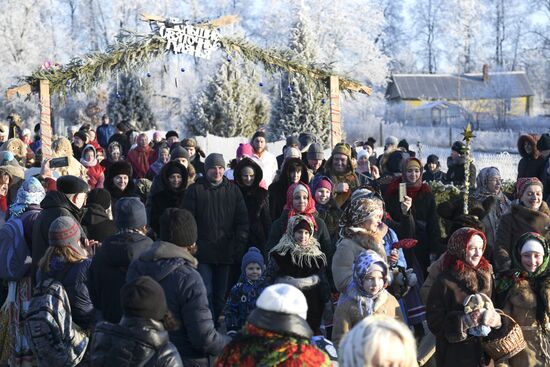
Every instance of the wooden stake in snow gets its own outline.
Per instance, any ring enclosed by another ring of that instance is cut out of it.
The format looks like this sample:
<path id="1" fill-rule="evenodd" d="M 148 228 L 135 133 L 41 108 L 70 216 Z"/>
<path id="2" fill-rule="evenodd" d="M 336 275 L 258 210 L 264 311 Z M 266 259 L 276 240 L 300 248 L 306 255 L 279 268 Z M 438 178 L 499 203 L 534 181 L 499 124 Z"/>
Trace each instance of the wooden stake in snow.
<path id="1" fill-rule="evenodd" d="M 331 128 L 330 126 L 331 135 L 330 140 L 332 148 L 342 140 L 341 113 L 339 79 L 337 76 L 330 76 L 330 118 Z"/>

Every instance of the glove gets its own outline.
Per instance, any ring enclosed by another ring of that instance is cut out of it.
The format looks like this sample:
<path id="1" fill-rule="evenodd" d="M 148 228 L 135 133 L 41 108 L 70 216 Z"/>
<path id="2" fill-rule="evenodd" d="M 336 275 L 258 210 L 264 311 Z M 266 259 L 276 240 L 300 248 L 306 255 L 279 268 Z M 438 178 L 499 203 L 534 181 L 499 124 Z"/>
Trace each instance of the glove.
<path id="1" fill-rule="evenodd" d="M 493 309 L 487 309 L 481 314 L 480 319 L 480 324 L 483 325 L 496 329 L 498 329 L 501 327 L 502 323 L 500 314 Z"/>
<path id="2" fill-rule="evenodd" d="M 462 325 L 463 325 L 465 330 L 476 327 L 477 325 L 477 324 L 472 318 L 470 315 L 471 314 L 464 314 L 466 315 L 462 316 Z"/>
<path id="3" fill-rule="evenodd" d="M 411 268 L 406 270 L 406 274 L 407 282 L 409 287 L 414 287 L 418 282 L 418 280 L 416 275 L 414 272 L 413 268 Z"/>

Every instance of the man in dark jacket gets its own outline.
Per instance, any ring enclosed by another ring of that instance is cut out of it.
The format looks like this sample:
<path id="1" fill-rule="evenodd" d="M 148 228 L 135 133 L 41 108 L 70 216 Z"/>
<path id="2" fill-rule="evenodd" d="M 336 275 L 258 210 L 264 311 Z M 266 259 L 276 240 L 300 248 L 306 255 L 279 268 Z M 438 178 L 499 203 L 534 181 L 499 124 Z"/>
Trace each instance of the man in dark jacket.
<path id="1" fill-rule="evenodd" d="M 463 186 L 465 183 L 466 151 L 465 152 L 466 146 L 462 141 L 455 141 L 451 148 L 451 155 L 447 159 L 447 164 L 448 170 L 446 174 L 445 182 L 457 186 Z M 475 188 L 476 180 L 476 168 L 474 164 L 470 162 L 469 169 L 469 184 L 470 189 Z"/>
<path id="2" fill-rule="evenodd" d="M 222 154 L 212 153 L 205 160 L 206 175 L 198 179 L 196 183 L 190 186 L 186 193 L 184 200 L 184 208 L 188 209 L 194 216 L 197 222 L 198 230 L 198 252 L 197 257 L 199 261 L 198 270 L 204 281 L 213 312 L 215 323 L 223 310 L 228 277 L 231 264 L 240 262 L 248 237 L 249 231 L 248 214 L 244 199 L 238 187 L 230 182 L 224 175 L 225 163 Z"/>
<path id="3" fill-rule="evenodd" d="M 91 350 L 91 365 L 98 367 L 123 366 L 182 367 L 183 363 L 175 346 L 171 343 L 163 322 L 169 312 L 164 291 L 160 285 L 149 276 L 141 276 L 130 282 L 121 289 L 120 298 L 124 316 L 120 323 L 114 324 L 105 322 L 98 325 L 95 330 Z"/>
<path id="4" fill-rule="evenodd" d="M 168 307 L 175 319 L 181 323 L 180 329 L 169 332 L 171 341 L 179 351 L 185 366 L 208 366 L 208 359 L 219 354 L 230 339 L 215 330 L 211 312 L 209 308 L 205 286 L 197 270 L 198 260 L 193 256 L 197 249 L 197 224 L 189 211 L 183 209 L 169 208 L 160 217 L 160 240 L 154 243 L 151 249 L 143 254 L 130 265 L 126 280 L 131 281 L 139 276 L 148 275 L 158 282 L 163 288 L 167 298 Z"/>
<path id="5" fill-rule="evenodd" d="M 68 175 L 60 177 L 57 181 L 57 191 L 49 191 L 44 199 L 40 204 L 43 209 L 37 218 L 33 228 L 32 268 L 36 269 L 37 264 L 44 254 L 49 245 L 48 234 L 51 223 L 60 216 L 67 216 L 72 218 L 79 224 L 83 214 L 82 208 L 85 204 L 89 187 L 85 181 L 75 176 Z M 80 228 L 81 234 L 85 238 L 84 230 Z M 88 241 L 86 240 L 81 243 Z"/>
<path id="6" fill-rule="evenodd" d="M 115 223 L 109 218 L 108 212 L 111 206 L 111 194 L 106 190 L 101 188 L 97 188 L 89 192 L 85 209 L 81 224 L 88 238 L 101 242 L 108 237 L 115 234 L 117 230 Z"/>
<path id="7" fill-rule="evenodd" d="M 115 134 L 116 129 L 110 122 L 108 115 L 104 114 L 102 117 L 102 124 L 97 127 L 97 139 L 99 144 L 102 148 L 106 150 L 111 136 Z"/>
<path id="8" fill-rule="evenodd" d="M 90 295 L 95 308 L 100 311 L 96 313 L 99 319 L 103 319 L 112 323 L 118 323 L 122 315 L 120 302 L 118 302 L 120 291 L 125 282 L 127 270 L 131 262 L 136 259 L 144 252 L 150 248 L 153 241 L 145 236 L 146 230 L 146 220 L 145 207 L 137 197 L 128 197 L 119 199 L 116 205 L 115 215 L 115 222 L 119 233 L 105 239 L 93 258 L 90 269 L 89 282 Z"/>

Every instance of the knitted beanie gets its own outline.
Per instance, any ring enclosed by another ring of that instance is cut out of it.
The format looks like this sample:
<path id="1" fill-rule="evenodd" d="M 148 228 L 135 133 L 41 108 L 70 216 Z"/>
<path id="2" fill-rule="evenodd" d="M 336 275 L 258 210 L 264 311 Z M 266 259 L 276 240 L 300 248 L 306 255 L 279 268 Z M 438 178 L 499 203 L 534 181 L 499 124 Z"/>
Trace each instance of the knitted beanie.
<path id="1" fill-rule="evenodd" d="M 351 149 L 348 144 L 342 143 L 338 143 L 338 145 L 337 143 L 333 149 L 332 154 L 333 157 L 336 154 L 342 154 L 348 157 L 348 159 L 351 159 L 351 154 L 352 156 Z"/>
<path id="2" fill-rule="evenodd" d="M 435 155 L 432 154 L 427 157 L 427 164 L 428 164 L 432 163 L 438 165 L 439 163 L 439 157 L 436 155 Z"/>
<path id="3" fill-rule="evenodd" d="M 184 158 L 188 160 L 189 162 L 190 156 L 188 152 L 185 148 L 180 145 L 173 145 L 171 151 L 170 156 L 170 160 L 176 160 L 174 159 Z"/>
<path id="4" fill-rule="evenodd" d="M 399 141 L 398 140 L 396 137 L 392 136 L 388 136 L 385 140 L 385 144 L 386 146 L 391 145 L 397 146 Z"/>
<path id="5" fill-rule="evenodd" d="M 300 144 L 298 137 L 294 135 L 291 135 L 286 138 L 286 146 L 288 147 L 294 145 L 299 146 Z"/>
<path id="6" fill-rule="evenodd" d="M 121 289 L 120 294 L 120 300 L 124 316 L 129 316 L 140 317 L 146 319 L 152 319 L 160 322 L 168 312 L 168 308 L 164 291 L 161 285 L 152 278 L 148 276 L 141 276 L 123 285 Z"/>
<path id="7" fill-rule="evenodd" d="M 87 205 L 93 204 L 97 204 L 99 205 L 106 210 L 111 206 L 111 197 L 110 192 L 106 190 L 101 188 L 97 188 L 89 192 L 87 199 Z"/>
<path id="8" fill-rule="evenodd" d="M 298 137 L 298 140 L 302 149 L 308 145 L 316 141 L 316 137 L 314 134 L 307 132 L 303 132 L 305 133 L 300 133 Z"/>
<path id="9" fill-rule="evenodd" d="M 253 147 L 248 143 L 243 144 L 242 142 L 237 149 L 236 153 L 236 157 L 238 158 L 242 158 L 243 156 L 252 157 L 254 153 Z"/>
<path id="10" fill-rule="evenodd" d="M 180 247 L 186 247 L 191 246 L 197 242 L 197 225 L 192 213 L 185 209 L 171 208 L 167 208 L 160 217 L 160 240 L 168 242 Z"/>
<path id="11" fill-rule="evenodd" d="M 61 216 L 54 220 L 49 227 L 48 236 L 49 245 L 53 247 L 63 247 L 67 246 L 72 248 L 78 252 L 80 252 L 78 243 L 81 237 L 80 225 L 71 217 L 65 216 Z"/>
<path id="12" fill-rule="evenodd" d="M 256 301 L 256 306 L 262 310 L 299 316 L 305 320 L 307 316 L 308 305 L 304 294 L 297 288 L 289 284 L 279 283 L 270 286 L 264 289 Z"/>
<path id="13" fill-rule="evenodd" d="M 168 139 L 171 137 L 175 137 L 179 138 L 179 136 L 177 132 L 172 130 L 171 130 L 166 133 L 165 138 Z"/>
<path id="14" fill-rule="evenodd" d="M 118 229 L 134 229 L 143 228 L 147 224 L 147 220 L 145 207 L 138 197 L 122 197 L 117 202 L 115 206 L 114 217 L 115 223 Z"/>
<path id="15" fill-rule="evenodd" d="M 265 266 L 264 259 L 259 249 L 255 247 L 250 247 L 243 257 L 242 259 L 241 266 L 241 270 L 243 274 L 245 273 L 245 269 L 250 263 L 254 263 L 259 264 L 262 270 L 262 272 L 265 268 Z"/>
<path id="16" fill-rule="evenodd" d="M 206 158 L 204 163 L 205 169 L 206 171 L 211 168 L 218 166 L 226 168 L 225 167 L 226 165 L 222 154 L 218 153 L 210 153 Z"/>
<path id="17" fill-rule="evenodd" d="M 284 156 L 285 160 L 287 158 L 297 158 L 301 159 L 302 155 L 299 149 L 298 149 L 294 147 L 290 147 L 285 150 Z"/>
<path id="18" fill-rule="evenodd" d="M 321 144 L 317 143 L 312 143 L 308 149 L 307 155 L 307 159 L 314 160 L 323 160 L 324 158 L 324 153 Z"/>

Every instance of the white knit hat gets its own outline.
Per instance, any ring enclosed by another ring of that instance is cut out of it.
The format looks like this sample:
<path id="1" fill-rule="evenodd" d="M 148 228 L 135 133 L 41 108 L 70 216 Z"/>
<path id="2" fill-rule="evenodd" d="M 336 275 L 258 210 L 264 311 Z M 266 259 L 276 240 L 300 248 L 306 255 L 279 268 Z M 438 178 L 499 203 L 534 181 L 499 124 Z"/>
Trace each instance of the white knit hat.
<path id="1" fill-rule="evenodd" d="M 534 252 L 544 254 L 544 248 L 542 244 L 538 241 L 534 239 L 530 239 L 525 242 L 521 249 L 521 254 L 529 252 Z"/>
<path id="2" fill-rule="evenodd" d="M 280 283 L 282 284 L 275 284 L 268 287 L 263 290 L 256 302 L 257 307 L 263 310 L 274 312 L 297 315 L 305 320 L 307 316 L 308 305 L 305 297 L 299 289 L 291 285 Z"/>

